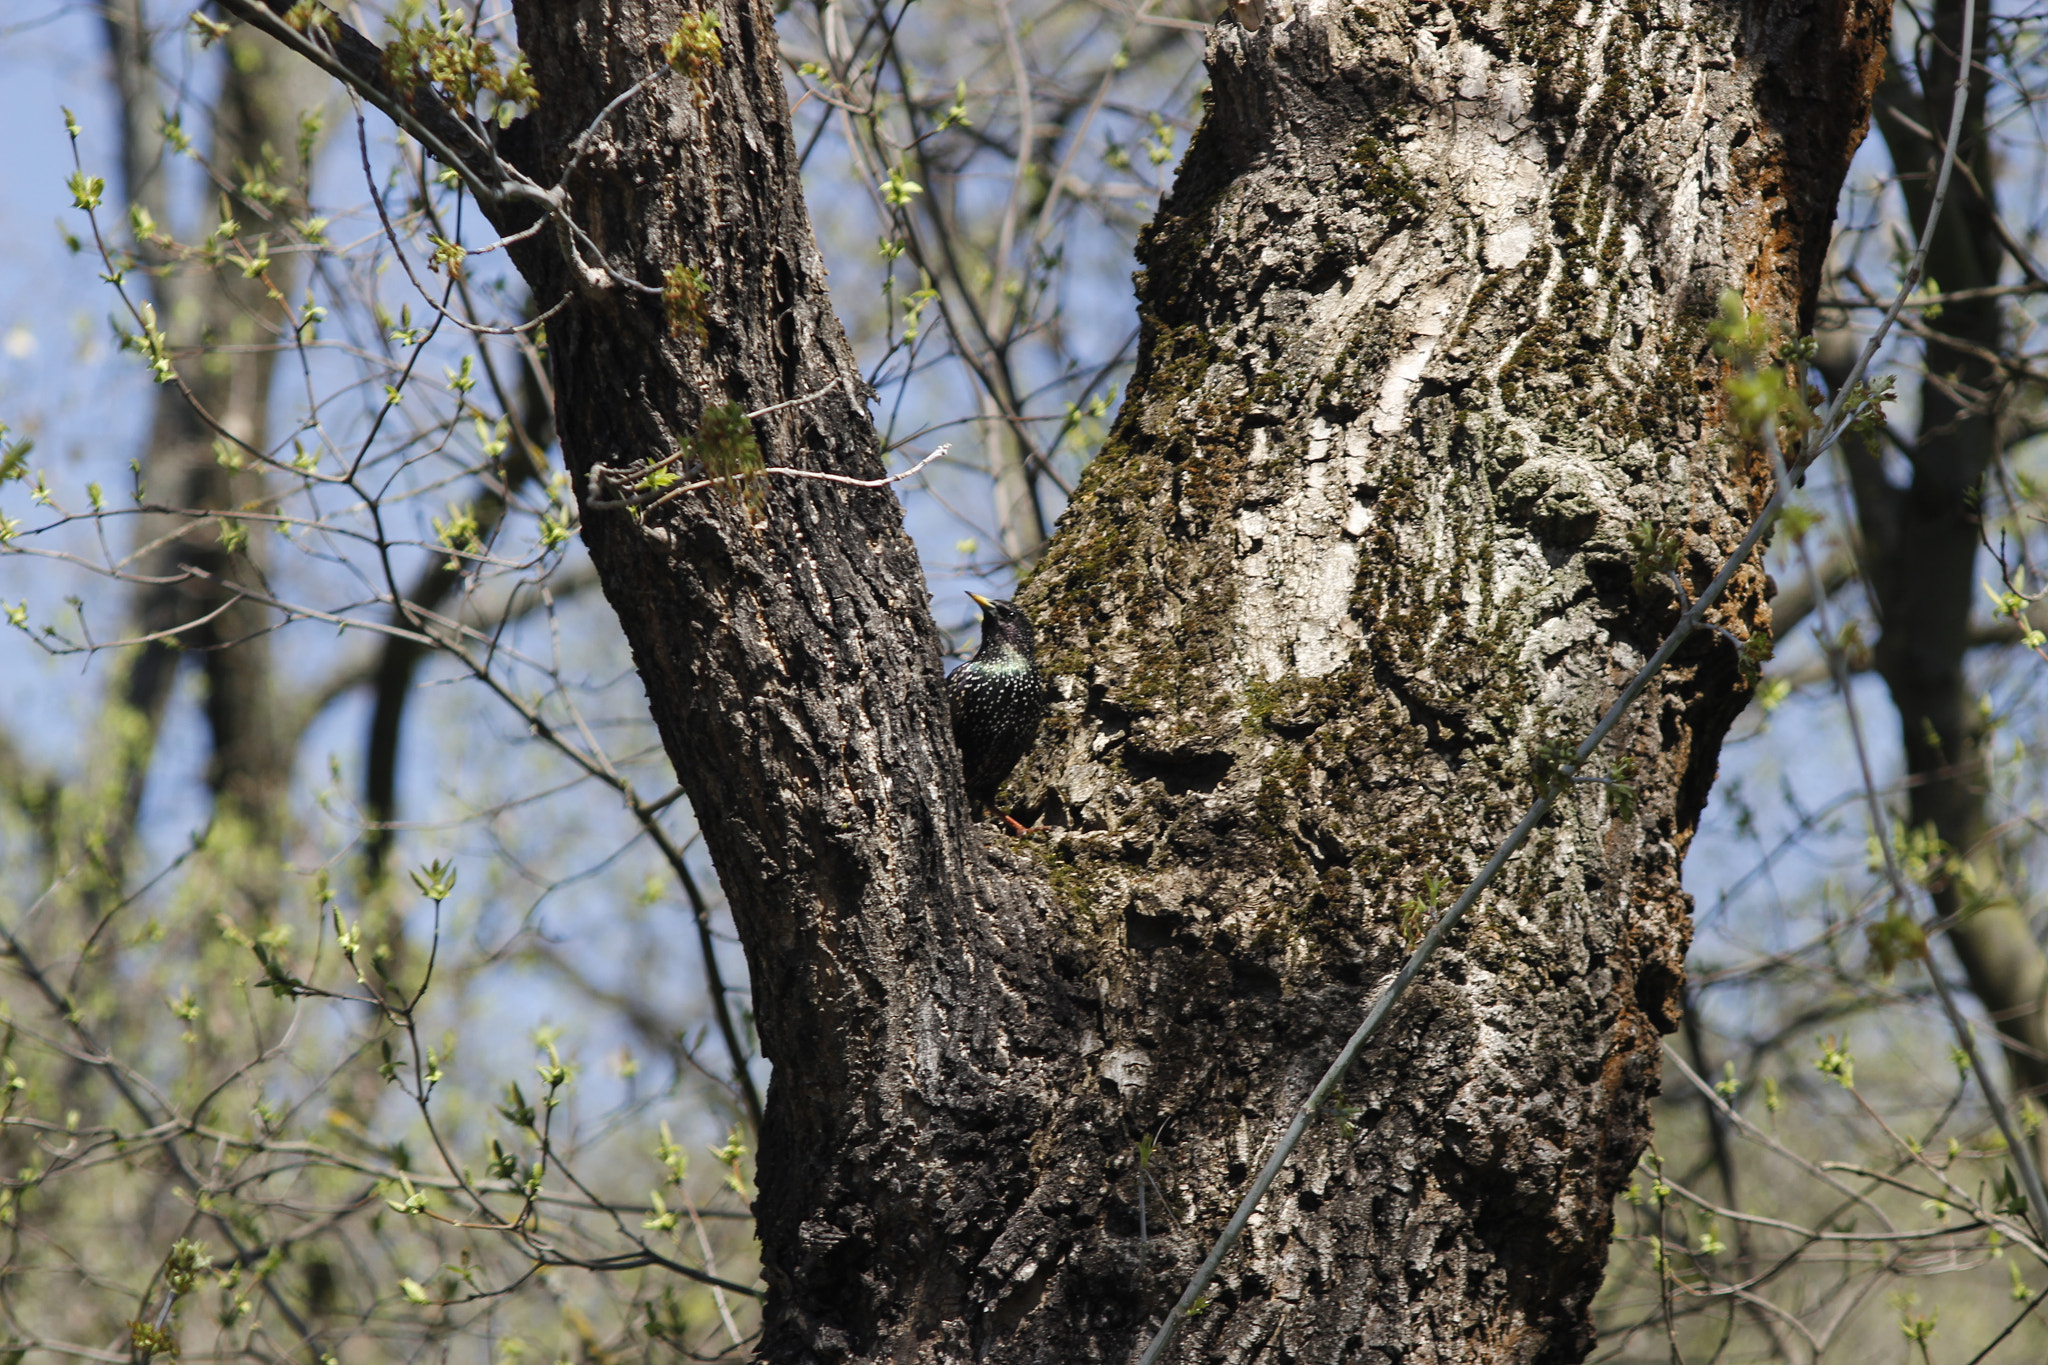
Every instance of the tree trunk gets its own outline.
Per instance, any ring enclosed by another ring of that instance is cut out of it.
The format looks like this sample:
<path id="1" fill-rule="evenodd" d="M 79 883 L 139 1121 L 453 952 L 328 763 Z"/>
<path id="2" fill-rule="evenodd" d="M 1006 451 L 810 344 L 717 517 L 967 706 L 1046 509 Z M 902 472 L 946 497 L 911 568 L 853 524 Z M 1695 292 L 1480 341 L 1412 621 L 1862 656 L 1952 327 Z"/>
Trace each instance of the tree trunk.
<path id="1" fill-rule="evenodd" d="M 749 957 L 764 1050 L 774 1063 L 755 1204 L 770 1291 L 760 1352 L 769 1361 L 1126 1361 L 1220 1225 L 1268 1139 L 1402 955 L 1403 905 L 1467 878 L 1527 802 L 1538 755 L 1581 735 L 1678 613 L 1668 586 L 1634 587 L 1638 524 L 1681 538 L 1686 582 L 1702 586 L 1766 494 L 1762 460 L 1723 437 L 1706 324 L 1727 287 L 1788 331 L 1803 322 L 1886 32 L 1882 7 L 1503 6 L 1482 17 L 1375 4 L 1216 29 L 1210 114 L 1142 251 L 1143 358 L 1118 424 L 1025 594 L 1060 696 L 1046 740 L 1014 785 L 1053 832 L 1025 841 L 968 820 L 922 580 L 892 492 L 787 476 L 695 492 L 636 514 L 602 507 L 652 459 L 715 475 L 742 461 L 707 411 L 794 403 L 750 423 L 764 463 L 873 479 L 883 467 L 801 204 L 769 6 L 718 0 L 720 54 L 597 116 L 654 66 L 685 10 L 647 2 L 515 6 L 542 100 L 505 143 L 538 184 L 552 185 L 591 129 L 564 187 L 582 244 L 572 262 L 551 230 L 518 249 L 548 323 L 564 452 L 585 498 L 584 533 L 718 867 Z M 1677 870 L 1743 689 L 1732 644 L 1714 635 L 1680 657 L 1616 738 L 1633 799 L 1590 785 L 1515 863 L 1351 1079 L 1342 1115 L 1314 1130 L 1179 1350 L 1182 1358 L 1567 1360 L 1583 1354 L 1616 1193 L 1644 1143 L 1659 1031 L 1673 1026 L 1688 922 Z M 1751 569 L 1718 619 L 1739 636 L 1761 618 L 1762 572 Z M 658 287 L 672 266 L 699 272 L 706 296 L 666 315 Z"/>
<path id="2" fill-rule="evenodd" d="M 275 913 L 293 753 L 281 743 L 268 639 L 273 613 L 232 591 L 236 581 L 261 578 L 263 528 L 245 526 L 247 549 L 228 549 L 223 522 L 204 514 L 262 505 L 261 468 L 218 439 L 222 428 L 255 449 L 267 449 L 271 384 L 289 318 L 275 300 L 295 290 L 299 258 L 283 252 L 254 278 L 227 259 L 211 270 L 177 262 L 159 241 L 133 243 L 143 262 L 170 268 L 134 275 L 135 288 L 146 288 L 181 366 L 180 383 L 157 391 L 153 428 L 136 474 L 150 501 L 180 509 L 139 519 L 129 629 L 158 638 L 125 656 L 98 730 L 112 741 L 99 748 L 80 835 L 102 875 L 91 886 L 124 897 L 126 856 L 158 735 L 183 658 L 194 658 L 206 676 L 206 717 L 213 753 L 207 772 L 217 850 L 233 868 L 234 898 L 258 921 Z M 237 243 L 257 256 L 289 217 L 304 214 L 301 111 L 322 93 L 311 71 L 246 30 L 228 36 L 205 154 L 221 175 L 245 177 L 186 225 L 170 192 L 167 145 L 148 14 L 138 0 L 120 0 L 104 12 L 104 31 L 121 120 L 122 189 L 166 233 L 204 241 L 226 212 L 240 223 Z"/>
<path id="3" fill-rule="evenodd" d="M 1187 1232 L 1155 1252 L 1146 1306 L 1156 1313 L 1223 1218 L 1279 1115 L 1297 1101 L 1403 954 L 1402 908 L 1466 881 L 1524 805 L 1545 742 L 1576 741 L 1657 642 L 1679 605 L 1667 589 L 1636 590 L 1629 532 L 1642 523 L 1682 537 L 1695 589 L 1731 546 L 1766 490 L 1758 460 L 1722 436 L 1705 326 L 1717 294 L 1732 287 L 1789 333 L 1807 320 L 1843 167 L 1859 138 L 1886 31 L 1882 8 L 1766 11 L 1563 9 L 1420 27 L 1368 11 L 1217 30 L 1210 116 L 1143 248 L 1144 358 L 1121 418 L 1028 592 L 1065 698 L 1031 784 L 1049 819 L 1075 831 L 1053 841 L 1062 895 L 1105 948 L 1101 1073 L 1118 1084 L 1124 1142 L 1163 1131 L 1154 1166 Z M 1660 1032 L 1674 1026 L 1688 921 L 1678 870 L 1742 689 L 1731 643 L 1715 637 L 1683 652 L 1610 746 L 1638 801 L 1587 788 L 1516 862 L 1348 1081 L 1344 1116 L 1311 1133 L 1183 1349 L 1186 1358 L 1574 1360 L 1588 1345 L 1585 1308 L 1605 1263 L 1611 1201 L 1645 1142 Z M 1109 1233 L 1135 1231 L 1129 1156 L 1102 1209 Z M 1751 572 L 1721 618 L 1739 636 L 1755 626 L 1763 584 Z"/>
<path id="4" fill-rule="evenodd" d="M 2000 299 L 1986 297 L 1945 304 L 1926 348 L 1918 437 L 1904 452 L 1912 472 L 1906 487 L 1893 487 L 1884 474 L 1881 451 L 1853 448 L 1844 454 L 1863 546 L 1862 569 L 1882 628 L 1872 656 L 1899 714 L 1909 786 L 1909 825 L 1936 834 L 1950 855 L 1945 873 L 1932 887 L 1933 903 L 1974 993 L 2003 1034 L 2016 1091 L 2037 1101 L 2048 1092 L 2048 956 L 2035 936 L 1989 816 L 1991 732 L 1965 669 L 1972 610 L 1979 598 L 1984 477 L 1997 455 L 2012 379 L 1992 358 L 2008 351 Z M 1945 293 L 1996 287 L 2005 253 L 1997 232 L 1991 145 L 1985 127 L 1987 16 L 1980 13 L 1957 164 L 1929 255 L 1927 273 Z M 1879 122 L 1914 223 L 1925 222 L 1943 149 L 1924 130 L 1947 132 L 1956 86 L 1964 0 L 1937 4 L 1918 91 L 1894 68 L 1878 91 Z"/>

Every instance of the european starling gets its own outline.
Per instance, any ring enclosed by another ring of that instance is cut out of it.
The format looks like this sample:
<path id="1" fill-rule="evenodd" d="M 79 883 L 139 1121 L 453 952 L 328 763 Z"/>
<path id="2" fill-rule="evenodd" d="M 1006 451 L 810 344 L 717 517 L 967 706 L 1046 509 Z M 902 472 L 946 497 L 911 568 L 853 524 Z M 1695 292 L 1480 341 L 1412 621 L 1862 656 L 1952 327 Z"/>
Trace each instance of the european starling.
<path id="1" fill-rule="evenodd" d="M 962 755 L 967 792 L 976 810 L 994 806 L 996 790 L 1034 743 L 1045 707 L 1043 678 L 1035 661 L 1032 624 L 1012 603 L 968 594 L 984 610 L 982 642 L 972 658 L 947 679 L 955 738 Z M 1013 828 L 1022 829 L 1013 818 L 1004 815 Z"/>

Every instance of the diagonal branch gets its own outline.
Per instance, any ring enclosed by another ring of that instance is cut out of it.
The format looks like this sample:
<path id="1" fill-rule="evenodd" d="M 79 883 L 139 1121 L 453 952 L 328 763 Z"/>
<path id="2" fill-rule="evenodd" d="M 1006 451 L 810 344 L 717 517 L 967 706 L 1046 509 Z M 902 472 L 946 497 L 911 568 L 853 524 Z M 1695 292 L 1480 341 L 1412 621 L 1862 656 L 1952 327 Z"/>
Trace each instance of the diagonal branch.
<path id="1" fill-rule="evenodd" d="M 214 0 L 220 11 L 250 25 L 350 88 L 423 143 L 441 161 L 462 176 L 482 204 L 493 205 L 509 199 L 536 200 L 552 207 L 556 200 L 506 164 L 491 145 L 436 92 L 424 84 L 402 92 L 393 86 L 385 66 L 383 50 L 325 6 L 288 4 L 283 0 Z M 315 18 L 303 32 L 285 15 L 301 15 L 309 9 Z"/>

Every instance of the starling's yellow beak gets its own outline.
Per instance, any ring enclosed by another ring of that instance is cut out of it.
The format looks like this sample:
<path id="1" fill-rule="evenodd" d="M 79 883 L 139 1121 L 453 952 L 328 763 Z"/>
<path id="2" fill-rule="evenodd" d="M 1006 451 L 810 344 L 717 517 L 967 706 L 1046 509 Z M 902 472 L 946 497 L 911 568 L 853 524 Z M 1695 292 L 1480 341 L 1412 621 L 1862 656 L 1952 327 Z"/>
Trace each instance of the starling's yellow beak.
<path id="1" fill-rule="evenodd" d="M 995 604 L 992 600 L 971 591 L 965 594 L 985 610 L 992 609 Z"/>

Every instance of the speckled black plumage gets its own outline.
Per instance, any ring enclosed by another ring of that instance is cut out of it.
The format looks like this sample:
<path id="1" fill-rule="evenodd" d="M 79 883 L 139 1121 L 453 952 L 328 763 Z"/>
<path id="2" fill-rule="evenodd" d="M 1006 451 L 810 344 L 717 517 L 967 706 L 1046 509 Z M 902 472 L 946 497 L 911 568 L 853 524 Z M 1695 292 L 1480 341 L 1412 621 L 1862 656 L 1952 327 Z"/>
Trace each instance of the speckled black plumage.
<path id="1" fill-rule="evenodd" d="M 995 601 L 969 593 L 984 610 L 982 641 L 974 656 L 947 678 L 955 737 L 962 754 L 967 791 L 976 808 L 993 807 L 998 787 L 1033 745 L 1045 709 L 1044 680 L 1035 660 L 1033 629 L 1027 617 L 1008 601 Z"/>

